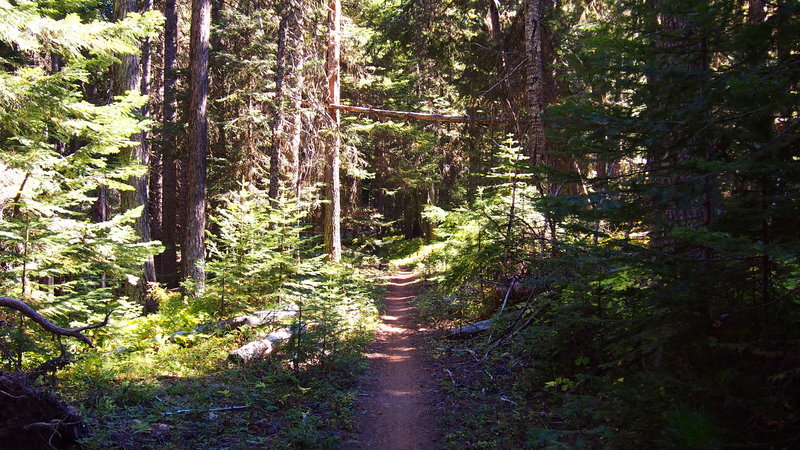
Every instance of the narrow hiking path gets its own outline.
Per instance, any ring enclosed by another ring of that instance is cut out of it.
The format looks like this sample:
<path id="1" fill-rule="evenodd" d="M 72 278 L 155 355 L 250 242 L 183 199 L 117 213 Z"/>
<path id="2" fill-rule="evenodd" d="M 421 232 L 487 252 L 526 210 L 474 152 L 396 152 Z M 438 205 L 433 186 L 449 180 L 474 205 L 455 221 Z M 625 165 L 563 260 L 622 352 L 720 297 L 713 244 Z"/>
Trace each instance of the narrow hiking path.
<path id="1" fill-rule="evenodd" d="M 428 362 L 423 348 L 424 342 L 423 331 L 416 325 L 413 315 L 413 308 L 409 303 L 417 293 L 417 281 L 412 272 L 402 271 L 387 279 L 386 312 L 381 318 L 382 324 L 367 356 L 369 360 L 368 374 L 362 379 L 362 392 L 359 397 L 357 415 L 359 434 L 358 441 L 346 448 L 406 450 L 436 448 L 436 416 L 434 412 L 434 400 L 436 393 L 436 385 L 431 366 Z"/>

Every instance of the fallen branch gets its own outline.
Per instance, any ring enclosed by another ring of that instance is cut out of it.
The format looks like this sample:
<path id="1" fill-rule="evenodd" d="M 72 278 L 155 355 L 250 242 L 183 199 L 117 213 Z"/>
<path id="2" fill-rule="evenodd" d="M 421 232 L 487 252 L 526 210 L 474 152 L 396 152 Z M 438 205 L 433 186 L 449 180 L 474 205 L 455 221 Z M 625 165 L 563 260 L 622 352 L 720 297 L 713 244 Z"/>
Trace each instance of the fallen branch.
<path id="1" fill-rule="evenodd" d="M 237 410 L 246 409 L 250 407 L 250 405 L 244 405 L 242 406 L 237 406 L 218 408 L 213 408 L 201 410 L 188 409 L 178 410 L 178 411 L 162 413 L 163 416 L 168 416 L 180 414 L 199 413 L 215 412 L 224 411 Z"/>
<path id="2" fill-rule="evenodd" d="M 29 372 L 28 371 L 28 376 L 32 381 L 47 374 L 55 374 L 56 371 L 69 365 L 75 363 L 75 360 L 65 355 L 63 355 L 44 362 Z"/>
<path id="3" fill-rule="evenodd" d="M 49 321 L 23 301 L 14 298 L 6 297 L 0 297 L 0 307 L 7 307 L 19 311 L 41 326 L 45 330 L 58 335 L 73 337 L 82 341 L 92 347 L 94 346 L 93 341 L 82 333 L 84 331 L 99 328 L 107 325 L 111 312 L 107 314 L 103 322 L 91 325 L 73 329 L 62 328 Z"/>
<path id="4" fill-rule="evenodd" d="M 58 428 L 63 425 L 68 426 L 73 426 L 81 423 L 78 421 L 67 422 L 67 421 L 59 419 L 54 419 L 49 422 L 37 422 L 26 425 L 21 427 L 21 429 L 26 431 L 34 429 L 39 429 L 50 430 L 54 432 L 54 433 L 58 433 Z"/>
<path id="5" fill-rule="evenodd" d="M 493 349 L 506 340 L 513 337 L 533 323 L 536 318 L 536 314 L 532 314 L 524 324 L 512 332 L 508 334 L 502 336 L 493 342 L 487 347 L 486 351 L 482 360 L 485 360 Z"/>
<path id="6" fill-rule="evenodd" d="M 514 288 L 517 283 L 516 275 L 513 275 L 510 280 L 509 286 L 504 298 L 502 305 L 499 311 L 498 316 L 502 316 L 504 312 L 508 302 L 509 297 L 514 289 Z M 491 341 L 492 337 L 492 331 L 489 334 L 488 340 Z"/>

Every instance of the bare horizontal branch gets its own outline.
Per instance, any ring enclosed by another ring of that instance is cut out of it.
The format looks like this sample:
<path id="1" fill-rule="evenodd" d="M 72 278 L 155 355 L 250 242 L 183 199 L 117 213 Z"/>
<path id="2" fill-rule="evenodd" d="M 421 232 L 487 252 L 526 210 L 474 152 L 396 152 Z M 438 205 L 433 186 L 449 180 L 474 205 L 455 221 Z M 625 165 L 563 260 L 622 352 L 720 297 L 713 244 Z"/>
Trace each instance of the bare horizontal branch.
<path id="1" fill-rule="evenodd" d="M 355 106 L 339 104 L 328 104 L 327 108 L 362 114 L 367 114 L 379 117 L 384 117 L 404 119 L 411 119 L 436 122 L 455 123 L 468 123 L 484 125 L 508 125 L 515 124 L 513 120 L 502 118 L 492 118 L 477 116 L 462 116 L 427 113 L 393 110 L 389 110 L 367 107 Z"/>

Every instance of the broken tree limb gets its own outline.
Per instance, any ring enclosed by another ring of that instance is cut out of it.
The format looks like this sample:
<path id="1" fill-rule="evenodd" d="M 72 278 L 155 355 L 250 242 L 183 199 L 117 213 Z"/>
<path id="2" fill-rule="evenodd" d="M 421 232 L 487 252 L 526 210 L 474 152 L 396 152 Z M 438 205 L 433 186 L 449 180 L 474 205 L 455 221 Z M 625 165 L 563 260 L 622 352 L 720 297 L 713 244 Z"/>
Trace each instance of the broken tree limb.
<path id="1" fill-rule="evenodd" d="M 35 322 L 45 330 L 58 335 L 73 337 L 82 341 L 90 346 L 94 346 L 93 341 L 82 333 L 84 331 L 101 327 L 107 325 L 111 312 L 107 314 L 103 322 L 91 325 L 73 329 L 62 328 L 49 321 L 23 301 L 14 298 L 6 297 L 0 297 L 0 307 L 6 307 L 17 310 L 28 317 Z"/>
<path id="2" fill-rule="evenodd" d="M 514 288 L 517 283 L 517 279 L 516 275 L 512 275 L 507 292 L 506 293 L 501 307 L 499 311 L 498 316 L 502 316 L 504 312 L 508 302 L 509 297 Z M 488 340 L 491 341 L 492 337 L 492 332 L 490 332 Z"/>
<path id="3" fill-rule="evenodd" d="M 463 116 L 428 113 L 381 109 L 369 107 L 363 107 L 331 103 L 326 106 L 332 109 L 362 114 L 366 114 L 380 117 L 384 117 L 404 119 L 411 119 L 427 121 L 453 123 L 468 123 L 484 125 L 509 125 L 514 124 L 513 120 L 502 118 L 492 118 L 477 116 Z"/>
<path id="4" fill-rule="evenodd" d="M 172 412 L 168 412 L 162 413 L 163 416 L 167 416 L 181 414 L 200 413 L 225 411 L 246 409 L 250 407 L 250 405 L 245 405 L 241 406 L 237 406 L 217 408 L 213 408 L 200 410 L 192 409 L 185 409 Z"/>
<path id="5" fill-rule="evenodd" d="M 286 327 L 273 332 L 262 338 L 250 342 L 229 354 L 229 359 L 240 362 L 247 363 L 254 360 L 271 354 L 281 342 L 288 340 L 293 334 L 292 329 Z"/>

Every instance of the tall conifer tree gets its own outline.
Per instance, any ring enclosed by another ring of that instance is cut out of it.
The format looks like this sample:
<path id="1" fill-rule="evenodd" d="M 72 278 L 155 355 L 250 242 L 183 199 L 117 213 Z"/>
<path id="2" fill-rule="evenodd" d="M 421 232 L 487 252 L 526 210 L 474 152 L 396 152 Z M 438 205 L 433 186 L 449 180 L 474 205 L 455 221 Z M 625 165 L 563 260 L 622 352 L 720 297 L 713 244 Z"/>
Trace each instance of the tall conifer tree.
<path id="1" fill-rule="evenodd" d="M 206 218 L 206 164 L 208 141 L 207 113 L 209 48 L 211 9 L 210 0 L 192 0 L 192 8 L 190 38 L 190 97 L 189 112 L 186 205 L 184 240 L 181 253 L 184 273 L 188 282 L 193 284 L 192 289 L 195 294 L 200 294 L 204 291 L 205 277 L 204 265 L 205 259 L 205 249 L 204 238 Z"/>
<path id="2" fill-rule="evenodd" d="M 120 192 L 121 207 L 125 211 L 143 207 L 142 212 L 135 222 L 135 229 L 142 243 L 151 241 L 150 230 L 150 223 L 146 206 L 148 202 L 148 192 L 149 178 L 146 173 L 130 177 L 131 190 L 124 190 Z M 139 55 L 127 55 L 120 57 L 120 62 L 114 66 L 114 94 L 123 95 L 127 92 L 141 92 L 143 80 Z M 156 281 L 154 261 L 151 256 L 144 264 L 142 273 L 135 285 L 126 282 L 124 291 L 129 298 L 138 303 L 145 304 L 147 311 L 152 312 L 156 306 L 147 303 L 148 283 Z M 122 157 L 148 168 L 149 157 L 144 140 L 146 135 L 142 132 L 132 137 L 133 140 L 139 140 L 137 144 L 122 151 Z M 114 17 L 116 21 L 121 21 L 130 13 L 138 12 L 137 0 L 116 0 L 114 4 Z"/>

